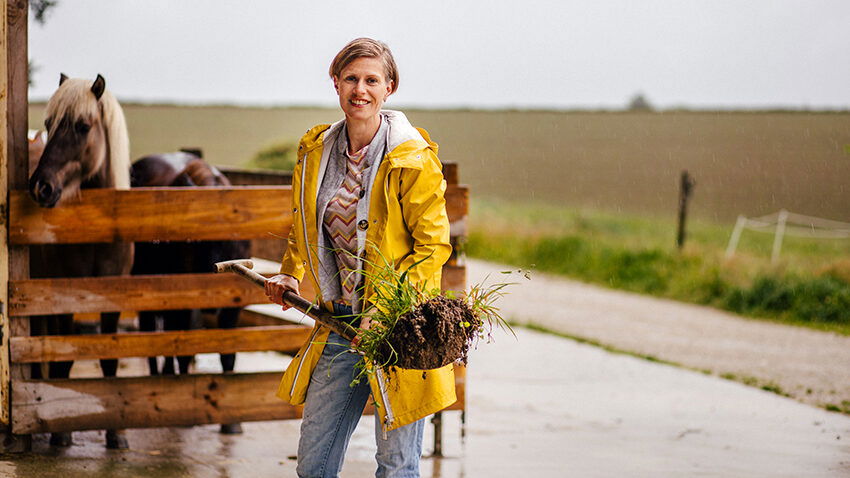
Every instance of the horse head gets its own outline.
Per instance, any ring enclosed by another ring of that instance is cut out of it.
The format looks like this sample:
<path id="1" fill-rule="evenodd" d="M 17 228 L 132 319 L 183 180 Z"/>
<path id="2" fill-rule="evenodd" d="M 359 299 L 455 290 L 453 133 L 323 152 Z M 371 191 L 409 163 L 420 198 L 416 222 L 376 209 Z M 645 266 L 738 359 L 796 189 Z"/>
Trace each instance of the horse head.
<path id="1" fill-rule="evenodd" d="M 41 207 L 54 207 L 61 199 L 75 195 L 80 189 L 102 187 L 129 188 L 129 151 L 125 121 L 119 105 L 112 95 L 106 91 L 104 78 L 100 75 L 93 81 L 81 79 L 69 79 L 63 74 L 60 78 L 60 86 L 47 103 L 45 122 L 48 138 L 37 167 L 30 179 L 29 189 L 32 196 Z"/>

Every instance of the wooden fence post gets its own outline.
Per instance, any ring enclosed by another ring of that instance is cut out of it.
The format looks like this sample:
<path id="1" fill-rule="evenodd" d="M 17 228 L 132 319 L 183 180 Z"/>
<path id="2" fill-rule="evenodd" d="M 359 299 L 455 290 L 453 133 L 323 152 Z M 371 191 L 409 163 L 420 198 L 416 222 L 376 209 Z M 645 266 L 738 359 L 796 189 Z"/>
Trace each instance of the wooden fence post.
<path id="1" fill-rule="evenodd" d="M 693 178 L 689 176 L 688 170 L 683 170 L 681 174 L 679 204 L 678 224 L 677 243 L 677 248 L 682 249 L 685 241 L 687 206 L 690 196 L 695 185 L 695 182 Z"/>
<path id="2" fill-rule="evenodd" d="M 2 279 L 3 309 L 0 349 L 2 356 L 0 360 L 0 424 L 6 432 L 1 449 L 10 452 L 29 450 L 30 436 L 16 436 L 11 434 L 11 402 L 10 383 L 12 375 L 26 375 L 30 365 L 15 365 L 13 371 L 9 364 L 9 336 L 16 333 L 29 335 L 28 320 L 18 321 L 22 327 L 13 327 L 14 323 L 9 316 L 8 299 L 8 281 L 29 278 L 29 256 L 27 246 L 9 246 L 8 235 L 9 211 L 8 203 L 9 191 L 26 188 L 28 172 L 28 144 L 27 139 L 28 117 L 28 57 L 27 38 L 28 0 L 2 0 L 3 24 L 1 52 L 5 75 L 2 80 L 3 104 L 2 108 L 3 123 L 2 127 L 4 163 L 0 172 L 4 177 L 2 188 L 3 213 L 2 247 L 5 260 L 1 262 L 4 270 Z"/>

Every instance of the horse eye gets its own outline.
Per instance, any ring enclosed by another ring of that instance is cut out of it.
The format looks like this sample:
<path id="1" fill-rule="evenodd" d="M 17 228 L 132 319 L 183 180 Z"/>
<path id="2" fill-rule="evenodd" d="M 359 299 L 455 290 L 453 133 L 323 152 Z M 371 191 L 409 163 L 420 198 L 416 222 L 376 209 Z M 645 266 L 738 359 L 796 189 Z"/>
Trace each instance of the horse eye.
<path id="1" fill-rule="evenodd" d="M 87 124 L 81 121 L 80 121 L 75 124 L 75 128 L 78 133 L 81 134 L 86 134 L 88 133 L 90 129 L 90 125 Z"/>

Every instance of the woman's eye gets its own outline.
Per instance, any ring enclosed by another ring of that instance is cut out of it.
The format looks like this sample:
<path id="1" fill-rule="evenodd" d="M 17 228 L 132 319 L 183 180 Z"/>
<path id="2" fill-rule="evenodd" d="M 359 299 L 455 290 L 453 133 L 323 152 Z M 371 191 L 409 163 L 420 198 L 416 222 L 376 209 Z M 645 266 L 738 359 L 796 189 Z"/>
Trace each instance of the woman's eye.
<path id="1" fill-rule="evenodd" d="M 373 78 L 371 78 L 366 81 L 370 84 L 376 84 L 378 82 L 377 79 Z"/>
<path id="2" fill-rule="evenodd" d="M 356 78 L 352 76 L 349 76 L 345 78 L 345 80 L 350 82 L 352 81 L 356 81 Z"/>

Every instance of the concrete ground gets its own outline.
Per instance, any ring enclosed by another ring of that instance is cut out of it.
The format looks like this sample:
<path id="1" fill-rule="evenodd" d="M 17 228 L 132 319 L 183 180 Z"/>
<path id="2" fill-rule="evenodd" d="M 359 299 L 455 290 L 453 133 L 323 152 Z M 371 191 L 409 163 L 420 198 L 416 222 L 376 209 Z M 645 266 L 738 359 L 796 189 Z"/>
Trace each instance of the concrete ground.
<path id="1" fill-rule="evenodd" d="M 422 477 L 608 477 L 612 476 L 649 477 L 705 476 L 728 477 L 834 477 L 850 475 L 850 418 L 731 381 L 623 355 L 549 335 L 520 329 L 516 339 L 500 333 L 492 344 L 481 344 L 470 359 L 465 437 L 462 441 L 459 412 L 445 413 L 444 459 L 423 458 Z M 46 435 L 37 435 L 32 453 L 0 458 L 0 476 L 57 478 L 96 477 L 261 477 L 294 476 L 299 421 L 245 423 L 243 435 L 220 435 L 215 426 L 129 430 L 131 451 L 105 451 L 101 432 L 75 432 L 73 446 L 66 449 L 49 448 Z M 341 477 L 373 477 L 373 418 L 365 417 L 355 433 Z M 273 354 L 241 354 L 239 369 L 262 370 L 282 366 L 285 361 Z M 214 369 L 215 356 L 199 356 L 199 369 Z M 425 454 L 431 452 L 431 427 L 427 427 Z"/>
<path id="2" fill-rule="evenodd" d="M 850 411 L 850 337 L 806 328 L 741 317 L 716 309 L 603 288 L 532 271 L 530 282 L 515 274 L 511 279 L 517 283 L 499 303 L 505 317 L 522 324 L 535 324 L 560 333 L 640 355 L 653 357 L 719 376 L 725 376 L 760 387 L 766 387 L 809 404 L 824 407 L 829 405 Z M 471 259 L 467 264 L 469 284 L 481 282 L 486 276 L 503 282 L 506 277 L 498 272 L 511 268 Z"/>

